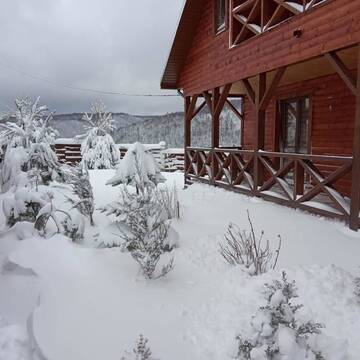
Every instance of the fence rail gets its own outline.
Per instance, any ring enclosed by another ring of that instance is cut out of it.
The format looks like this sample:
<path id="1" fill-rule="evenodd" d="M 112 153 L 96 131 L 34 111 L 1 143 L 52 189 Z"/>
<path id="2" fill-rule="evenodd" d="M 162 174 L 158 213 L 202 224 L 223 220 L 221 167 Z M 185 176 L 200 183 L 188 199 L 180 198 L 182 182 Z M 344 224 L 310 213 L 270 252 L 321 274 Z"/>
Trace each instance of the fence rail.
<path id="1" fill-rule="evenodd" d="M 158 144 L 145 144 L 145 147 L 151 152 L 158 163 L 162 171 L 170 172 L 177 171 L 184 171 L 184 149 L 171 149 L 167 148 L 165 143 L 162 142 Z M 55 143 L 54 148 L 60 162 L 72 165 L 78 164 L 82 160 L 81 151 L 81 144 L 74 142 L 67 142 L 62 141 Z M 120 157 L 123 158 L 131 144 L 119 144 L 118 146 L 120 153 Z"/>
<path id="2" fill-rule="evenodd" d="M 248 195 L 260 197 L 280 204 L 309 211 L 316 214 L 339 218 L 349 222 L 350 218 L 350 200 L 348 196 L 351 184 L 352 157 L 316 155 L 299 154 L 244 150 L 197 148 L 187 148 L 185 160 L 185 178 L 187 183 L 199 181 L 237 191 Z"/>

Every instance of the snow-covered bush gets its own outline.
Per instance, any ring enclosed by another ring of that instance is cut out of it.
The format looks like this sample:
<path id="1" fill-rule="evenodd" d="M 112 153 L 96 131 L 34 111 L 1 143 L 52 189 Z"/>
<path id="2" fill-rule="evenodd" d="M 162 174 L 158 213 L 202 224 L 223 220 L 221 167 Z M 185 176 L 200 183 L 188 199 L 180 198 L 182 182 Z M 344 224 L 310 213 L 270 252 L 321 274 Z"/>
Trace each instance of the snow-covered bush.
<path id="1" fill-rule="evenodd" d="M 149 188 L 154 188 L 160 183 L 165 181 L 165 179 L 162 175 L 159 167 L 151 152 L 146 149 L 143 144 L 137 142 L 131 145 L 124 157 L 121 161 L 114 177 L 107 182 L 107 185 L 116 186 L 120 184 L 129 185 L 136 187 L 137 191 L 143 193 Z"/>
<path id="2" fill-rule="evenodd" d="M 27 172 L 36 168 L 36 178 L 40 177 L 42 182 L 46 183 L 53 178 L 58 176 L 60 165 L 56 155 L 51 146 L 55 137 L 55 131 L 49 126 L 49 122 L 52 118 L 53 114 L 48 110 L 46 106 L 39 105 L 39 98 L 34 102 L 27 98 L 15 100 L 16 110 L 6 115 L 8 119 L 16 121 L 13 122 L 0 123 L 0 132 L 1 144 L 5 149 L 5 153 L 0 174 L 0 184 L 2 193 L 8 191 L 14 184 L 18 175 L 22 172 Z"/>
<path id="3" fill-rule="evenodd" d="M 163 208 L 166 212 L 168 219 L 179 219 L 180 217 L 180 205 L 178 199 L 177 189 L 175 185 L 172 187 L 164 186 L 160 188 L 155 189 L 157 201 L 161 204 Z"/>
<path id="4" fill-rule="evenodd" d="M 80 213 L 79 216 L 75 217 L 65 217 L 61 224 L 62 226 L 62 233 L 66 236 L 70 238 L 73 242 L 77 242 L 83 239 L 84 238 L 85 226 L 85 222 L 83 217 Z"/>
<path id="5" fill-rule="evenodd" d="M 125 352 L 124 356 L 120 359 L 123 360 L 156 360 L 152 357 L 152 353 L 150 348 L 148 345 L 148 339 L 147 339 L 142 335 L 140 335 L 137 341 L 135 346 L 132 351 L 133 352 Z"/>
<path id="6" fill-rule="evenodd" d="M 170 224 L 163 208 L 157 201 L 153 191 L 147 191 L 139 194 L 131 193 L 125 186 L 121 191 L 119 201 L 108 205 L 103 209 L 107 215 L 114 215 L 119 219 L 120 238 L 123 242 L 119 245 L 124 249 L 128 250 L 132 256 L 139 264 L 145 277 L 149 279 L 154 279 L 166 275 L 173 267 L 173 258 L 168 264 L 164 265 L 159 273 L 156 273 L 156 269 L 162 255 L 170 250 L 168 242 L 168 233 Z"/>
<path id="7" fill-rule="evenodd" d="M 275 269 L 278 259 L 281 247 L 281 240 L 280 235 L 277 251 L 273 252 L 270 247 L 268 239 L 265 244 L 263 243 L 264 231 L 261 232 L 260 236 L 256 236 L 252 222 L 248 212 L 248 219 L 250 226 L 250 231 L 241 230 L 236 224 L 230 223 L 225 236 L 225 243 L 220 245 L 220 252 L 223 258 L 230 264 L 243 266 L 250 275 L 259 275 L 266 272 L 270 269 Z"/>
<path id="8" fill-rule="evenodd" d="M 311 338 L 321 333 L 322 324 L 311 321 L 303 323 L 296 319 L 296 313 L 303 305 L 293 303 L 293 300 L 298 297 L 295 282 L 288 282 L 285 272 L 282 272 L 282 280 L 276 280 L 271 284 L 266 284 L 264 294 L 268 303 L 259 309 L 252 319 L 250 334 L 245 338 L 241 335 L 237 337 L 239 345 L 238 350 L 237 360 L 323 360 L 325 359 L 319 349 L 315 349 L 311 342 Z"/>
<path id="9" fill-rule="evenodd" d="M 355 285 L 354 293 L 356 298 L 360 305 L 360 278 L 356 278 L 354 281 L 354 287 Z"/>
<path id="10" fill-rule="evenodd" d="M 102 102 L 98 101 L 91 104 L 90 113 L 85 113 L 83 119 L 86 124 L 85 129 L 86 131 L 85 138 L 81 145 L 82 163 L 89 169 L 110 169 L 115 167 L 118 163 L 120 159 L 120 153 L 110 133 L 114 130 L 112 115 L 111 113 L 106 111 L 105 105 Z"/>
<path id="11" fill-rule="evenodd" d="M 74 199 L 70 197 L 68 197 L 69 202 L 83 215 L 89 218 L 91 226 L 95 225 L 93 219 L 94 207 L 94 198 L 88 170 L 83 164 L 79 164 L 76 168 L 72 169 L 72 171 L 67 173 L 67 182 L 72 186 L 74 194 L 77 195 L 78 199 Z"/>
<path id="12" fill-rule="evenodd" d="M 11 192 L 7 197 L 5 197 L 2 204 L 3 208 L 3 212 L 5 216 L 7 225 L 11 227 L 18 222 L 28 221 L 27 222 L 35 223 L 39 214 L 40 210 L 48 204 L 50 200 L 48 194 L 35 191 L 36 190 L 24 187 L 16 190 L 15 192 Z"/>
<path id="13" fill-rule="evenodd" d="M 139 264 L 145 277 L 149 279 L 154 279 L 166 275 L 173 267 L 173 258 L 170 262 L 163 266 L 160 272 L 155 271 L 162 255 L 171 249 L 170 243 L 167 243 L 170 223 L 165 209 L 159 200 L 155 190 L 158 183 L 165 180 L 162 176 L 158 166 L 151 153 L 146 150 L 143 145 L 139 143 L 135 143 L 128 150 L 124 158 L 121 162 L 114 177 L 107 182 L 108 185 L 117 185 L 122 184 L 119 201 L 111 203 L 103 209 L 108 215 L 114 215 L 119 219 L 120 239 L 122 240 L 121 247 L 128 250 L 132 256 Z M 136 187 L 136 193 L 131 191 L 131 187 Z"/>

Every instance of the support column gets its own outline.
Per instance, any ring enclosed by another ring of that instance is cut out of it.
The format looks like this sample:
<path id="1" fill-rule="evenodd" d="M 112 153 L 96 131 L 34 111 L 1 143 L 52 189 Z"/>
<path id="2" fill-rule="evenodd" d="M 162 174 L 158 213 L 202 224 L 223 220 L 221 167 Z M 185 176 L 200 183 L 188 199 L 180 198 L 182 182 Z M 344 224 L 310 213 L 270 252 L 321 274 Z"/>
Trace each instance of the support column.
<path id="1" fill-rule="evenodd" d="M 187 97 L 184 97 L 184 184 L 186 188 L 187 180 L 187 169 L 189 168 L 190 162 L 187 153 L 187 149 L 191 144 L 191 123 L 188 118 L 188 114 L 191 100 L 189 96 L 185 96 Z"/>
<path id="2" fill-rule="evenodd" d="M 357 231 L 359 227 L 360 196 L 360 45 L 358 45 L 358 53 L 357 72 L 356 97 L 356 107 L 354 127 L 353 146 L 353 154 L 352 177 L 351 199 L 350 218 L 350 229 Z"/>
<path id="3" fill-rule="evenodd" d="M 212 90 L 212 107 L 211 111 L 212 115 L 212 123 L 211 142 L 211 146 L 213 149 L 219 147 L 219 136 L 220 118 L 220 114 L 216 111 L 217 105 L 219 101 L 220 95 L 220 91 L 218 87 Z"/>
<path id="4" fill-rule="evenodd" d="M 262 185 L 264 180 L 264 173 L 262 165 L 258 155 L 259 150 L 264 150 L 265 144 L 265 113 L 266 107 L 262 106 L 262 101 L 264 97 L 266 90 L 266 73 L 262 73 L 256 76 L 255 95 L 255 146 L 254 169 L 254 192 L 257 193 L 258 187 Z"/>

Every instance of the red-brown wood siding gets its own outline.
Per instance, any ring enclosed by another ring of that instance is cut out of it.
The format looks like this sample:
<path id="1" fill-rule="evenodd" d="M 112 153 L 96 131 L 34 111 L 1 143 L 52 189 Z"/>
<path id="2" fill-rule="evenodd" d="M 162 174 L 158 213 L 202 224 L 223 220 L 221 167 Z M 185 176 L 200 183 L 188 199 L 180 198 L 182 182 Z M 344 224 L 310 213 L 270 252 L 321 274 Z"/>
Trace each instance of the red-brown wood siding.
<path id="1" fill-rule="evenodd" d="M 281 87 L 277 90 L 275 95 L 268 107 L 266 113 L 265 151 L 278 151 L 275 134 L 276 120 L 276 103 L 277 99 L 291 98 L 308 94 L 312 102 L 311 124 L 310 128 L 311 134 L 310 141 L 312 154 L 350 156 L 352 155 L 353 135 L 355 112 L 355 98 L 343 81 L 336 75 L 328 76 L 303 82 Z M 245 99 L 244 106 L 244 149 L 254 149 L 255 129 L 255 121 L 254 114 L 251 103 Z M 348 194 L 350 191 L 350 177 L 338 184 L 338 188 Z"/>
<path id="2" fill-rule="evenodd" d="M 195 94 L 219 86 L 253 76 L 261 72 L 269 71 L 284 65 L 292 64 L 301 61 L 320 55 L 326 52 L 352 45 L 360 42 L 360 0 L 329 0 L 325 3 L 306 13 L 297 16 L 267 32 L 246 41 L 234 48 L 229 49 L 229 32 L 226 31 L 214 37 L 213 28 L 213 14 L 212 1 L 209 0 L 206 4 L 193 39 L 193 43 L 179 78 L 178 88 L 183 88 L 187 95 Z M 303 35 L 299 38 L 293 37 L 293 31 L 300 27 L 303 31 Z"/>

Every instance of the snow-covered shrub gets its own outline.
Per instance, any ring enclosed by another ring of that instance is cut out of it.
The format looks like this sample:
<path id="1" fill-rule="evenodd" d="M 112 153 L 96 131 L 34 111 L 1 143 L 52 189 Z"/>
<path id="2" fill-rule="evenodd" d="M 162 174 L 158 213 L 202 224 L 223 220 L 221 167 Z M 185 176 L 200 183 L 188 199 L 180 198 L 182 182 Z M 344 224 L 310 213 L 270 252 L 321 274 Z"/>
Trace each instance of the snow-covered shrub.
<path id="1" fill-rule="evenodd" d="M 146 149 L 143 144 L 137 142 L 131 145 L 124 157 L 121 161 L 117 169 L 115 176 L 108 181 L 107 185 L 116 186 L 120 184 L 135 186 L 138 192 L 144 192 L 149 188 L 154 188 L 160 183 L 165 181 L 165 179 L 162 175 L 159 167 L 151 152 Z"/>
<path id="2" fill-rule="evenodd" d="M 180 205 L 178 199 L 177 189 L 175 185 L 172 187 L 164 186 L 160 188 L 155 189 L 157 201 L 161 204 L 163 208 L 166 212 L 168 219 L 179 219 L 180 217 Z"/>
<path id="3" fill-rule="evenodd" d="M 311 321 L 301 323 L 296 317 L 296 312 L 303 306 L 300 304 L 294 304 L 293 300 L 298 297 L 295 282 L 288 282 L 285 272 L 282 272 L 282 280 L 276 280 L 271 284 L 266 284 L 264 294 L 268 303 L 259 309 L 252 319 L 250 334 L 245 338 L 241 335 L 236 338 L 239 342 L 237 360 L 323 360 L 325 359 L 319 349 L 315 349 L 312 345 L 311 338 L 316 335 L 320 334 L 324 325 Z"/>
<path id="4" fill-rule="evenodd" d="M 95 225 L 93 219 L 94 207 L 94 198 L 88 170 L 83 164 L 79 164 L 76 168 L 72 169 L 72 171 L 67 173 L 67 182 L 71 184 L 74 194 L 77 195 L 78 199 L 74 199 L 70 197 L 68 197 L 69 202 L 83 215 L 89 218 L 91 226 Z"/>
<path id="5" fill-rule="evenodd" d="M 167 274 L 173 267 L 173 258 L 168 264 L 164 265 L 159 273 L 156 273 L 156 268 L 162 255 L 170 250 L 167 242 L 170 223 L 162 206 L 157 201 L 153 191 L 147 191 L 143 193 L 131 193 L 125 186 L 121 191 L 119 201 L 108 205 L 103 209 L 107 215 L 114 215 L 119 219 L 120 238 L 123 242 L 119 245 L 124 249 L 128 250 L 132 256 L 139 264 L 145 277 L 149 279 L 158 278 Z"/>
<path id="6" fill-rule="evenodd" d="M 264 232 L 261 232 L 260 236 L 256 236 L 252 222 L 248 212 L 248 219 L 250 226 L 250 231 L 241 230 L 236 224 L 229 224 L 225 237 L 225 243 L 220 245 L 220 252 L 223 258 L 231 265 L 242 265 L 250 275 L 258 275 L 266 272 L 270 269 L 274 269 L 276 267 L 281 247 L 281 240 L 280 235 L 277 251 L 273 252 L 270 247 L 269 241 L 263 242 Z"/>
<path id="7" fill-rule="evenodd" d="M 27 172 L 33 169 L 37 169 L 36 177 L 41 177 L 41 181 L 46 184 L 50 180 L 59 175 L 60 164 L 55 153 L 51 147 L 55 137 L 55 131 L 49 127 L 49 122 L 52 118 L 53 114 L 44 106 L 39 105 L 39 98 L 34 102 L 27 98 L 15 100 L 16 110 L 6 115 L 8 119 L 15 120 L 15 122 L 0 123 L 0 137 L 2 140 L 1 144 L 5 149 L 5 153 L 0 176 L 0 184 L 2 192 L 6 192 L 13 186 L 17 176 L 22 172 Z"/>
<path id="8" fill-rule="evenodd" d="M 356 278 L 354 281 L 354 287 L 355 285 L 354 293 L 356 298 L 360 305 L 360 278 Z"/>
<path id="9" fill-rule="evenodd" d="M 90 113 L 85 113 L 83 119 L 86 124 L 85 128 L 86 134 L 81 146 L 82 162 L 88 169 L 110 169 L 115 167 L 118 163 L 120 159 L 120 153 L 110 133 L 114 130 L 112 115 L 111 113 L 106 111 L 105 105 L 102 102 L 98 101 L 91 104 Z"/>
<path id="10" fill-rule="evenodd" d="M 50 200 L 49 199 L 48 194 L 35 191 L 36 190 L 24 187 L 19 189 L 5 197 L 2 204 L 3 208 L 3 212 L 5 216 L 7 225 L 12 226 L 19 222 L 27 221 L 28 222 L 35 223 L 39 214 L 40 210 L 48 204 Z"/>
<path id="11" fill-rule="evenodd" d="M 84 238 L 85 226 L 84 217 L 81 215 L 80 216 L 73 218 L 66 217 L 61 223 L 62 227 L 62 233 L 66 236 L 70 238 L 73 242 L 77 242 L 83 239 Z"/>
<path id="12" fill-rule="evenodd" d="M 115 215 L 119 220 L 121 247 L 128 250 L 132 256 L 139 264 L 145 277 L 149 279 L 154 279 L 166 275 L 173 267 L 173 258 L 170 262 L 163 266 L 160 272 L 155 271 L 162 255 L 171 249 L 168 242 L 167 242 L 170 224 L 164 207 L 158 199 L 157 193 L 155 190 L 158 183 L 165 180 L 162 176 L 158 166 L 151 153 L 146 150 L 143 145 L 139 143 L 135 143 L 128 150 L 124 158 L 121 162 L 114 177 L 106 183 L 115 186 L 121 184 L 120 200 L 106 206 L 103 210 L 109 215 Z M 132 186 L 136 188 L 136 193 L 130 190 Z"/>
<path id="13" fill-rule="evenodd" d="M 152 353 L 150 348 L 148 345 L 148 339 L 147 339 L 142 335 L 140 335 L 137 341 L 135 346 L 132 351 L 133 352 L 125 352 L 124 356 L 120 359 L 123 360 L 156 360 L 152 357 Z"/>
<path id="14" fill-rule="evenodd" d="M 56 227 L 59 234 L 62 230 L 61 222 L 62 220 L 57 216 L 60 215 L 60 214 L 65 217 L 71 219 L 70 215 L 66 212 L 56 208 L 53 203 L 52 200 L 53 199 L 52 195 L 49 195 L 50 201 L 50 202 L 43 207 L 42 207 L 37 216 L 34 226 L 42 235 L 46 235 L 46 228 L 50 219 L 52 220 Z"/>

